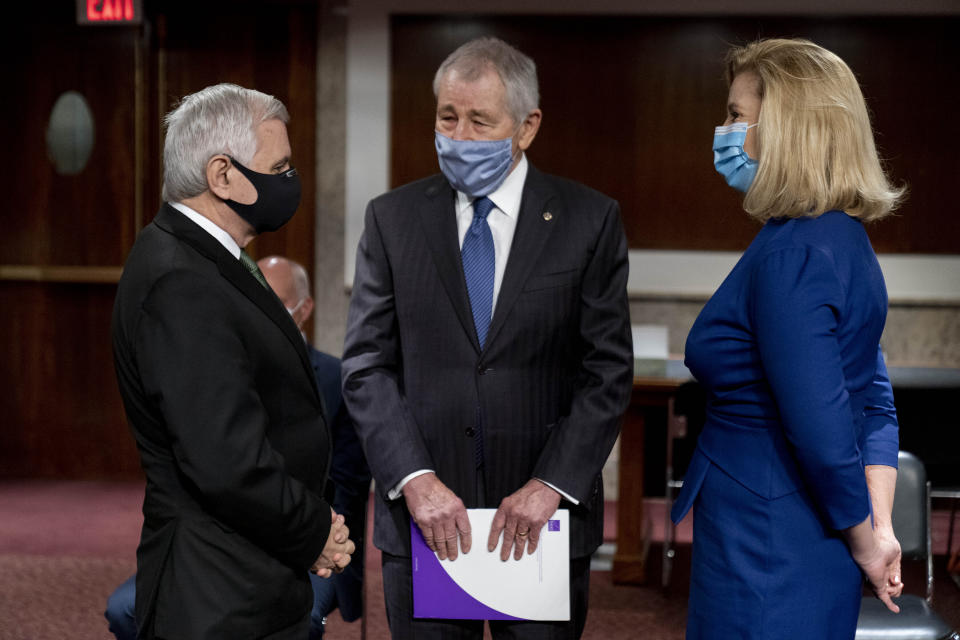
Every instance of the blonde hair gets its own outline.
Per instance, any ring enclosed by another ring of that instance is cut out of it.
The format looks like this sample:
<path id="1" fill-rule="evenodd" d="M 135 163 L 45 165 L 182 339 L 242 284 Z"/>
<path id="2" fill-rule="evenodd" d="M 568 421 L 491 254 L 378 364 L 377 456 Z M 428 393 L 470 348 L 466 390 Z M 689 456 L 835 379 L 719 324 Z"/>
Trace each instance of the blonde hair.
<path id="1" fill-rule="evenodd" d="M 800 39 L 767 39 L 730 49 L 726 59 L 726 78 L 729 86 L 738 74 L 752 72 L 758 77 L 761 102 L 759 125 L 756 130 L 759 153 L 757 174 L 744 199 L 744 209 L 753 217 L 762 221 L 775 217 L 817 216 L 829 210 L 838 209 L 864 221 L 878 220 L 893 211 L 903 198 L 906 188 L 891 186 L 878 155 L 867 109 L 861 90 L 850 68 L 835 54 L 809 41 Z"/>

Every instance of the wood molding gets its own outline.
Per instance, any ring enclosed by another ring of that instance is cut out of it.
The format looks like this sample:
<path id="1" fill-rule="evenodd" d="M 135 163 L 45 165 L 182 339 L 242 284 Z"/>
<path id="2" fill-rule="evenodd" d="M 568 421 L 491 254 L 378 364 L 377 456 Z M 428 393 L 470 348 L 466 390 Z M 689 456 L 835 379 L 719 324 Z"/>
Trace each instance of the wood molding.
<path id="1" fill-rule="evenodd" d="M 0 265 L 0 281 L 22 281 L 72 283 L 117 283 L 122 273 L 123 266 L 60 266 L 38 265 Z"/>

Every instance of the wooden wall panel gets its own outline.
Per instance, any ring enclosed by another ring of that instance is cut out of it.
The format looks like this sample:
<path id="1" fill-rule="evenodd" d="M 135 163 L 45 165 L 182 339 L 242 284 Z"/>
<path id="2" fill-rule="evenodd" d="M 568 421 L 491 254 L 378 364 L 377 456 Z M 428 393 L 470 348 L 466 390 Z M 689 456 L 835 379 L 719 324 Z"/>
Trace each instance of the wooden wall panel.
<path id="1" fill-rule="evenodd" d="M 312 269 L 315 200 L 315 121 L 316 7 L 306 2 L 235 2 L 228 8 L 182 2 L 146 3 L 147 20 L 142 28 L 76 27 L 72 4 L 32 17 L 32 22 L 0 26 L 0 64 L 16 98 L 0 101 L 8 146 L 0 162 L 0 175 L 6 197 L 0 216 L 0 351 L 7 355 L 0 371 L 0 412 L 0 477 L 116 478 L 140 476 L 139 459 L 125 419 L 113 369 L 109 330 L 116 276 L 133 243 L 137 229 L 152 218 L 160 204 L 162 116 L 181 96 L 217 82 L 230 81 L 271 93 L 285 102 L 291 114 L 290 134 L 295 163 L 303 179 L 303 199 L 298 214 L 283 230 L 257 239 L 250 247 L 252 254 L 285 253 Z M 57 176 L 45 154 L 44 137 L 50 110 L 60 92 L 70 89 L 83 93 L 92 108 L 96 129 L 94 147 L 87 169 L 76 177 Z"/>
<path id="2" fill-rule="evenodd" d="M 231 82 L 276 96 L 287 106 L 291 119 L 288 129 L 293 154 L 292 163 L 300 173 L 303 187 L 301 203 L 296 216 L 278 232 L 265 234 L 253 241 L 247 250 L 255 257 L 276 254 L 285 255 L 303 264 L 311 275 L 313 267 L 315 189 L 316 55 L 317 14 L 315 5 L 304 2 L 238 2 L 226 13 L 221 6 L 180 3 L 160 4 L 154 18 L 158 26 L 156 44 L 158 55 L 162 56 L 165 73 L 159 87 L 160 117 L 185 95 L 216 83 Z M 151 210 L 151 217 L 160 204 L 157 192 Z"/>
<path id="3" fill-rule="evenodd" d="M 13 90 L 1 106 L 7 152 L 0 159 L 5 205 L 0 211 L 0 275 L 0 347 L 6 358 L 0 373 L 0 386 L 7 390 L 0 401 L 0 476 L 68 477 L 95 478 L 139 475 L 139 461 L 123 415 L 114 375 L 109 338 L 109 323 L 115 289 L 114 281 L 135 237 L 138 199 L 138 106 L 138 90 L 142 65 L 142 31 L 131 27 L 78 28 L 73 3 L 62 3 L 6 23 L 0 30 L 0 55 L 4 80 Z M 92 111 L 94 132 L 92 152 L 85 168 L 78 175 L 58 175 L 46 149 L 47 128 L 55 101 L 64 91 L 79 91 Z"/>
<path id="4" fill-rule="evenodd" d="M 3 231 L 0 235 L 0 264 L 120 265 L 134 234 L 131 223 L 135 200 L 134 170 L 135 52 L 138 30 L 129 28 L 83 29 L 76 26 L 73 3 L 62 3 L 29 22 L 10 23 L 0 31 L 0 56 L 5 84 L 15 88 L 2 103 L 5 151 L 0 157 L 0 174 L 4 183 Z M 67 90 L 78 91 L 86 98 L 94 118 L 95 138 L 92 152 L 85 170 L 76 176 L 58 175 L 47 153 L 46 134 L 52 108 L 58 97 Z"/>
<path id="5" fill-rule="evenodd" d="M 48 477 L 93 478 L 135 476 L 139 473 L 139 462 L 134 443 L 126 425 L 113 371 L 109 326 L 115 286 L 16 282 L 0 282 L 0 334 L 3 338 L 4 365 L 0 370 L 0 388 L 10 390 L 0 395 L 0 414 L 3 424 L 0 434 L 0 477 Z"/>
<path id="6" fill-rule="evenodd" d="M 743 214 L 738 193 L 728 188 L 712 168 L 712 129 L 723 121 L 726 92 L 721 62 L 729 43 L 744 43 L 760 36 L 808 37 L 841 55 L 857 73 L 875 119 L 879 143 L 895 181 L 908 184 L 912 194 L 899 215 L 869 229 L 876 248 L 883 252 L 960 253 L 960 216 L 955 215 L 951 176 L 956 167 L 953 150 L 960 147 L 960 121 L 951 113 L 960 95 L 955 81 L 960 42 L 955 38 L 960 22 L 956 17 L 830 18 L 742 18 L 582 16 L 398 16 L 392 19 L 391 183 L 395 186 L 438 171 L 432 136 L 434 105 L 432 77 L 443 58 L 463 42 L 480 35 L 495 35 L 512 43 L 537 61 L 544 122 L 528 156 L 542 170 L 579 180 L 620 200 L 630 246 L 637 249 L 743 250 L 758 228 Z"/>

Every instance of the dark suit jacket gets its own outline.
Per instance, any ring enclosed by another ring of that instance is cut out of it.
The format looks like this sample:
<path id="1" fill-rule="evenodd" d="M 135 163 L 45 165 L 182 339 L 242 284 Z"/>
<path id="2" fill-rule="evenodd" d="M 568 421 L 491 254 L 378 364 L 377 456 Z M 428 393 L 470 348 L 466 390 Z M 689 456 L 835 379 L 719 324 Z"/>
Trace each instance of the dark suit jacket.
<path id="1" fill-rule="evenodd" d="M 374 199 L 367 208 L 364 233 L 360 242 L 343 359 L 344 396 L 377 482 L 374 544 L 393 555 L 409 555 L 409 516 L 403 499 L 387 501 L 386 492 L 412 471 L 429 468 L 470 507 L 498 507 L 501 500 L 537 476 L 579 500 L 579 506 L 560 503 L 571 510 L 571 556 L 589 555 L 601 542 L 603 496 L 600 472 L 616 437 L 632 385 L 632 352 L 626 291 L 628 254 L 617 203 L 577 183 L 540 173 L 530 165 L 513 243 L 485 345 L 477 343 L 461 262 L 454 208 L 455 192 L 440 174 L 412 183 Z M 477 497 L 476 447 L 482 447 L 485 496 Z"/>
<path id="2" fill-rule="evenodd" d="M 264 288 L 213 237 L 172 207 L 164 205 L 154 221 L 140 234 L 126 264 L 116 297 L 112 326 L 115 365 L 121 393 L 146 476 L 143 530 L 138 550 L 137 609 L 140 637 L 197 638 L 256 638 L 281 630 L 307 617 L 312 602 L 307 570 L 323 549 L 330 527 L 330 506 L 321 498 L 330 456 L 330 441 L 305 344 L 293 321 L 273 292 Z"/>
<path id="3" fill-rule="evenodd" d="M 319 351 L 311 346 L 308 351 L 328 416 L 333 416 L 330 421 L 333 445 L 332 461 L 325 496 L 337 513 L 343 515 L 350 532 L 350 538 L 357 546 L 351 562 L 343 572 L 335 574 L 321 584 L 326 588 L 333 588 L 336 593 L 336 603 L 344 620 L 350 622 L 362 616 L 362 588 L 367 504 L 370 490 L 371 475 L 359 441 L 342 399 L 341 390 L 341 363 L 339 359 Z"/>

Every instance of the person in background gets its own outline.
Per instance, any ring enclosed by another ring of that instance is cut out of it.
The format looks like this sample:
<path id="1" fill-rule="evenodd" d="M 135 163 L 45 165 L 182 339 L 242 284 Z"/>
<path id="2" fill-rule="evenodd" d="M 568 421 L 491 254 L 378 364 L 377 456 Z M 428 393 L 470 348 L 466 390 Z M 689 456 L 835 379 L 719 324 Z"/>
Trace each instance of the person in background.
<path id="1" fill-rule="evenodd" d="M 272 96 L 230 84 L 216 84 L 188 96 L 165 118 L 163 200 L 158 216 L 140 233 L 126 262 L 117 290 L 111 326 L 115 368 L 121 395 L 146 478 L 141 538 L 138 546 L 135 607 L 139 638 L 261 638 L 301 640 L 307 635 L 312 598 L 309 571 L 328 576 L 347 567 L 354 549 L 347 527 L 323 497 L 331 449 L 326 417 L 302 334 L 243 247 L 260 234 L 278 229 L 292 217 L 300 201 L 300 178 L 291 164 L 287 108 Z"/>
<path id="2" fill-rule="evenodd" d="M 806 40 L 770 39 L 731 49 L 725 65 L 729 91 L 726 122 L 715 130 L 714 163 L 729 185 L 745 193 L 744 210 L 764 226 L 699 315 L 686 342 L 686 364 L 708 392 L 706 423 L 671 516 L 677 523 L 693 505 L 695 512 L 687 639 L 854 639 L 863 579 L 891 610 L 899 610 L 891 599 L 901 593 L 899 544 L 893 534 L 891 516 L 898 452 L 898 425 L 890 384 L 879 344 L 887 309 L 886 286 L 864 225 L 883 218 L 897 206 L 905 190 L 891 186 L 879 160 L 865 102 L 853 73 L 838 56 Z"/>
<path id="3" fill-rule="evenodd" d="M 352 622 L 362 615 L 363 556 L 366 508 L 371 478 L 361 447 L 342 401 L 340 389 L 341 369 L 339 359 L 319 351 L 307 344 L 319 391 L 325 403 L 326 415 L 332 416 L 331 425 L 333 448 L 329 481 L 324 495 L 335 511 L 343 516 L 357 547 L 347 568 L 325 580 L 314 573 L 310 575 L 313 592 L 313 606 L 311 610 L 309 640 L 323 638 L 325 618 L 337 608 L 345 621 Z M 260 259 L 256 264 L 300 330 L 312 315 L 314 303 L 306 270 L 299 264 L 278 255 Z M 120 640 L 133 640 L 137 637 L 134 611 L 135 574 L 119 586 L 108 599 L 105 615 L 109 623 L 109 630 Z"/>
<path id="4" fill-rule="evenodd" d="M 541 124 L 535 63 L 530 58 L 498 39 L 481 37 L 458 48 L 439 66 L 434 83 L 436 104 L 434 140 L 442 173 L 398 188 L 371 201 L 367 208 L 350 306 L 343 361 L 344 396 L 376 480 L 375 544 L 382 549 L 384 592 L 389 625 L 393 638 L 482 638 L 484 621 L 413 619 L 410 532 L 411 517 L 441 561 L 470 551 L 474 535 L 505 561 L 536 550 L 542 528 L 561 504 L 570 514 L 571 619 L 566 622 L 489 622 L 493 637 L 576 638 L 582 633 L 587 611 L 590 555 L 601 543 L 603 518 L 602 468 L 616 438 L 632 387 L 633 359 L 627 302 L 627 247 L 617 202 L 578 183 L 541 173 L 525 157 Z M 497 508 L 491 531 L 471 531 L 466 508 Z"/>
<path id="5" fill-rule="evenodd" d="M 341 363 L 339 359 L 318 350 L 307 342 L 308 350 L 320 393 L 324 399 L 326 412 L 330 417 L 333 450 L 328 481 L 325 494 L 335 511 L 343 516 L 356 546 L 351 562 L 343 571 L 325 579 L 313 576 L 314 605 L 311 614 L 310 640 L 322 637 L 324 619 L 337 607 L 343 619 L 349 623 L 360 618 L 363 612 L 362 589 L 367 503 L 370 491 L 371 475 L 359 440 L 342 398 L 341 389 Z M 314 306 L 307 272 L 300 264 L 280 256 L 271 256 L 259 260 L 258 264 L 271 287 L 277 294 L 301 331 L 306 322 L 310 319 Z"/>

